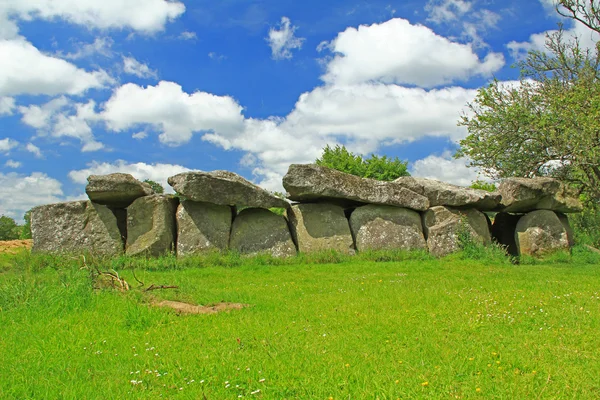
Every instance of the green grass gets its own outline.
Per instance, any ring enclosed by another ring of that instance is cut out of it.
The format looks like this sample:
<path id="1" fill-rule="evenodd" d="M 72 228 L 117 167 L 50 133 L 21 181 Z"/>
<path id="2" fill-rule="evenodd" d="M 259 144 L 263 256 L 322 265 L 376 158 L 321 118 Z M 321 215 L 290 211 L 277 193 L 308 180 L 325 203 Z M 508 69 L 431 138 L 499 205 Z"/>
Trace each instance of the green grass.
<path id="1" fill-rule="evenodd" d="M 235 399 L 239 398 L 294 399 L 534 398 L 600 398 L 600 258 L 577 247 L 572 254 L 534 263 L 512 264 L 493 252 L 466 257 L 464 252 L 437 261 L 422 253 L 368 253 L 352 258 L 329 252 L 282 261 L 264 257 L 246 259 L 234 254 L 214 255 L 178 260 L 170 256 L 155 260 L 128 259 L 104 260 L 87 259 L 87 263 L 116 269 L 135 287 L 131 268 L 136 267 L 136 276 L 147 284 L 179 285 L 181 289 L 150 292 L 157 298 L 181 300 L 203 305 L 222 301 L 248 303 L 252 307 L 215 315 L 181 315 L 151 306 L 152 296 L 135 289 L 125 294 L 112 290 L 92 291 L 89 272 L 76 257 L 0 256 L 0 399 L 117 399 L 128 398 Z"/>

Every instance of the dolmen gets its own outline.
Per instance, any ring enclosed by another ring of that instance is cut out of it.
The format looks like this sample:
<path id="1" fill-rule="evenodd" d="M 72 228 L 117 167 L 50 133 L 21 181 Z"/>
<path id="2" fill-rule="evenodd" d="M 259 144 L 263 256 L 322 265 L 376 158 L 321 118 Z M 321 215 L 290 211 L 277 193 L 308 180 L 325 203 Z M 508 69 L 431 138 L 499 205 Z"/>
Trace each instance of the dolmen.
<path id="1" fill-rule="evenodd" d="M 253 184 L 235 173 L 224 171 L 180 173 L 167 179 L 176 195 L 155 194 L 149 185 L 128 174 L 91 175 L 86 190 L 89 200 L 40 206 L 32 210 L 33 251 L 51 253 L 89 253 L 105 256 L 121 255 L 155 257 L 170 253 L 186 256 L 212 251 L 232 250 L 247 255 L 268 254 L 274 257 L 288 257 L 299 253 L 334 251 L 347 254 L 373 250 L 423 250 L 440 257 L 460 250 L 461 235 L 481 244 L 501 243 L 510 254 L 538 256 L 573 246 L 572 232 L 565 213 L 579 212 L 583 209 L 575 193 L 562 183 L 551 178 L 507 179 L 501 182 L 496 193 L 457 186 L 431 179 L 403 177 L 391 182 L 362 178 L 314 164 L 292 164 L 282 181 L 288 198 L 283 199 Z"/>

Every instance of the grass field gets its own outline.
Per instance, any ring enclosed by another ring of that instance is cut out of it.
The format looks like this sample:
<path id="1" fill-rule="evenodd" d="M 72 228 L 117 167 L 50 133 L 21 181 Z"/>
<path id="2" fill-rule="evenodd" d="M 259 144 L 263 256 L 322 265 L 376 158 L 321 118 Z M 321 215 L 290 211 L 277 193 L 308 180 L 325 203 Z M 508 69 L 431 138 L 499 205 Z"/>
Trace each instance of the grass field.
<path id="1" fill-rule="evenodd" d="M 103 268 L 114 267 L 134 288 L 125 294 L 115 290 L 93 290 L 89 272 L 77 258 L 35 257 L 26 252 L 16 255 L 0 255 L 0 398 L 5 399 L 159 399 L 228 399 L 247 398 L 280 399 L 411 399 L 419 398 L 596 399 L 600 397 L 600 264 L 598 256 L 577 248 L 574 256 L 563 255 L 548 261 L 514 265 L 499 256 L 469 260 L 461 253 L 437 261 L 423 254 L 371 254 L 351 258 L 331 255 L 280 262 L 266 258 L 243 259 L 235 255 L 177 261 L 169 257 L 155 261 L 119 259 L 110 261 L 87 260 Z M 210 304 L 222 301 L 250 304 L 249 308 L 211 315 L 180 315 L 173 311 L 152 306 L 157 299 L 181 300 L 195 304 Z M 178 285 L 177 290 L 140 291 L 130 269 L 135 265 L 136 276 L 147 285 Z"/>

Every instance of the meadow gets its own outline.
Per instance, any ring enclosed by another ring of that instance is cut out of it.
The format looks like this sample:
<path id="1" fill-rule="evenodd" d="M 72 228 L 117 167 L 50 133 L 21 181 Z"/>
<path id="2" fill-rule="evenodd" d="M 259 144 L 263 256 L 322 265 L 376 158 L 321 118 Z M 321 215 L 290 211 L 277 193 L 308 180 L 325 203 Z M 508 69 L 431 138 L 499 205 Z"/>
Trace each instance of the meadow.
<path id="1" fill-rule="evenodd" d="M 450 399 L 600 398 L 600 256 L 582 247 L 576 247 L 571 254 L 560 254 L 544 261 L 524 260 L 518 265 L 494 250 L 466 251 L 438 260 L 424 253 L 364 253 L 353 257 L 330 253 L 279 260 L 263 257 L 246 258 L 230 253 L 178 259 L 169 256 L 153 260 L 121 258 L 110 260 L 31 255 L 28 251 L 0 256 L 0 399 L 235 399 L 239 398 L 276 399 Z M 205 305 L 223 301 L 249 304 L 245 309 L 206 315 L 187 315 L 153 305 L 161 298 Z M 92 272 L 97 268 L 104 271 L 113 269 L 132 285 L 127 292 L 109 288 L 93 289 Z M 179 286 L 175 289 L 144 291 L 150 284 Z"/>

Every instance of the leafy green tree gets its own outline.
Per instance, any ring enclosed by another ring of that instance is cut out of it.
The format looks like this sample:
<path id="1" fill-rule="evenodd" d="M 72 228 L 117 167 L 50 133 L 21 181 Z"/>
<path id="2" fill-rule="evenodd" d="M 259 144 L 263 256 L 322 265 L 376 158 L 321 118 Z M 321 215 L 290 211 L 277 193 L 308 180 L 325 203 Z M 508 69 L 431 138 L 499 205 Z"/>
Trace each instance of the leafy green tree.
<path id="1" fill-rule="evenodd" d="M 147 183 L 152 187 L 153 191 L 157 194 L 162 194 L 164 193 L 164 189 L 162 185 L 159 183 L 149 179 L 145 179 L 143 182 Z"/>
<path id="2" fill-rule="evenodd" d="M 397 158 L 389 158 L 385 156 L 380 157 L 374 154 L 364 160 L 360 155 L 356 155 L 350 152 L 343 146 L 336 145 L 333 149 L 328 144 L 323 150 L 322 156 L 316 160 L 316 164 L 365 178 L 369 178 L 386 181 L 391 181 L 403 176 L 409 176 L 407 169 L 407 161 L 402 161 Z"/>
<path id="3" fill-rule="evenodd" d="M 477 167 L 490 177 L 499 178 L 514 176 L 529 177 L 549 175 L 571 182 L 597 203 L 600 199 L 600 54 L 598 43 L 593 49 L 582 48 L 577 38 L 566 37 L 560 25 L 558 30 L 547 35 L 545 52 L 531 51 L 520 65 L 521 77 L 519 84 L 508 84 L 496 81 L 479 90 L 473 103 L 468 104 L 468 111 L 461 118 L 458 124 L 467 127 L 468 135 L 461 143 L 456 157 L 468 157 L 471 161 L 470 165 Z M 579 20 L 592 30 L 600 33 L 600 14 L 597 0 L 559 0 L 557 10 L 563 15 Z"/>
<path id="4" fill-rule="evenodd" d="M 0 240 L 14 240 L 19 238 L 19 228 L 15 221 L 11 218 L 7 216 L 2 215 L 0 218 Z"/>
<path id="5" fill-rule="evenodd" d="M 21 229 L 19 237 L 21 239 L 30 239 L 32 238 L 31 227 L 31 209 L 24 214 L 24 218 L 25 224 L 19 228 L 21 228 Z"/>
<path id="6" fill-rule="evenodd" d="M 470 186 L 470 188 L 482 190 L 490 192 L 493 192 L 497 190 L 497 188 L 495 184 L 480 180 L 476 180 L 475 182 L 474 180 Z"/>

